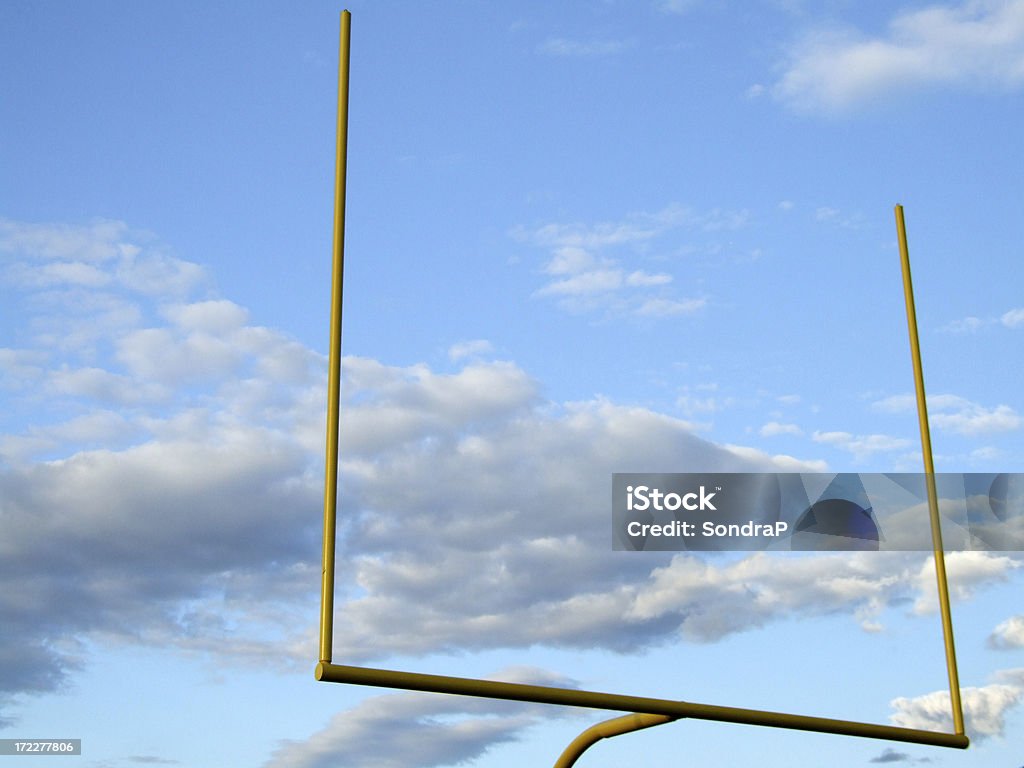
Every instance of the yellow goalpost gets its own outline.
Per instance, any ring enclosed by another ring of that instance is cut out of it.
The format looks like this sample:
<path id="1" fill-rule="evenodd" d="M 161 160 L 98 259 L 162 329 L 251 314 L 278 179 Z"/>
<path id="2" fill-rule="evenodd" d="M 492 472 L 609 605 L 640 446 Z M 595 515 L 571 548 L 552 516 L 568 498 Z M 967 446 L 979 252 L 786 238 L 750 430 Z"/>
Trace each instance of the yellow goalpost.
<path id="1" fill-rule="evenodd" d="M 931 530 L 954 729 L 949 733 L 810 716 L 695 703 L 686 701 L 354 666 L 333 663 L 333 642 L 341 356 L 350 40 L 351 14 L 343 10 L 341 17 L 336 146 L 335 196 L 327 412 L 327 427 L 319 651 L 314 677 L 319 681 L 413 690 L 618 711 L 633 713 L 587 728 L 564 752 L 555 768 L 569 767 L 586 748 L 600 739 L 684 718 L 691 718 L 862 737 L 963 749 L 970 745 L 964 727 L 940 523 L 903 211 L 899 204 L 895 210 L 929 506 Z"/>

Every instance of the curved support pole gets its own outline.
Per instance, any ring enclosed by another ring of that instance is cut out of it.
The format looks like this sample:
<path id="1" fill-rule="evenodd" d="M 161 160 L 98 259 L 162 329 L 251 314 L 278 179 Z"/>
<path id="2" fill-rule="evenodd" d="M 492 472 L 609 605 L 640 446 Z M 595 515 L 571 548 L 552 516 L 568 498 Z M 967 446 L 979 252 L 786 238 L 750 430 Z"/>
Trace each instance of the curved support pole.
<path id="1" fill-rule="evenodd" d="M 674 721 L 678 719 L 672 716 L 635 713 L 597 723 L 580 733 L 566 748 L 555 763 L 554 768 L 570 768 L 587 749 L 599 740 L 616 736 Z"/>

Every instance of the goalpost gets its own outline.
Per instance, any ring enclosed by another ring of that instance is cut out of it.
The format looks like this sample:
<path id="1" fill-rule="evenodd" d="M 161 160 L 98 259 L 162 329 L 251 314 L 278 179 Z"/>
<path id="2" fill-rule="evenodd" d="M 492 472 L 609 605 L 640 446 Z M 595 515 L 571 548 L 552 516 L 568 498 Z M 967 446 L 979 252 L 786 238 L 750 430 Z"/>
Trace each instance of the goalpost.
<path id="1" fill-rule="evenodd" d="M 315 671 L 317 681 L 331 682 L 620 711 L 636 713 L 588 728 L 565 752 L 557 765 L 570 766 L 579 754 L 598 739 L 683 718 L 692 718 L 888 740 L 963 749 L 970 745 L 964 729 L 943 548 L 905 228 L 903 209 L 899 204 L 895 208 L 928 497 L 933 548 L 951 702 L 954 733 L 948 733 L 836 719 L 695 703 L 686 701 L 354 666 L 333 663 L 333 633 L 338 470 L 338 454 L 344 250 L 351 14 L 346 9 L 341 15 L 336 148 L 335 194 L 328 389 L 319 658 Z"/>

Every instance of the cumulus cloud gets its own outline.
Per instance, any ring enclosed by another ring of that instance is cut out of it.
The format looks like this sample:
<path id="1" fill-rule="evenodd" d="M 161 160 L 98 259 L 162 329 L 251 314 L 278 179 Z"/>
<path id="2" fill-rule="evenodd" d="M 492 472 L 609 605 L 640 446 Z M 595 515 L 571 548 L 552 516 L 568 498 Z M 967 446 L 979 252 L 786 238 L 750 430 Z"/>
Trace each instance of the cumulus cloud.
<path id="1" fill-rule="evenodd" d="M 0 246 L 5 252 L 23 254 L 35 259 L 44 264 L 57 265 L 71 263 L 99 263 L 115 261 L 128 254 L 135 254 L 137 246 L 125 240 L 129 229 L 124 222 L 105 220 L 96 220 L 85 226 L 61 224 L 40 224 L 0 219 Z"/>
<path id="2" fill-rule="evenodd" d="M 996 736 L 1004 735 L 1005 715 L 1024 698 L 1024 668 L 999 672 L 994 683 L 985 686 L 961 688 L 961 695 L 966 732 L 974 743 Z M 939 691 L 912 698 L 896 698 L 889 704 L 895 711 L 890 719 L 896 726 L 937 731 L 952 732 L 953 728 L 949 691 Z"/>
<path id="3" fill-rule="evenodd" d="M 0 547 L 5 565 L 0 601 L 10 643 L 2 661 L 0 685 L 5 692 L 53 690 L 80 660 L 75 637 L 132 638 L 195 652 L 232 654 L 284 663 L 311 659 L 314 632 L 294 615 L 315 601 L 324 360 L 281 334 L 253 325 L 244 309 L 220 299 L 187 300 L 173 290 L 161 302 L 124 286 L 116 299 L 137 305 L 137 327 L 107 326 L 104 357 L 66 349 L 55 342 L 5 353 L 9 370 L 28 370 L 51 411 L 75 414 L 48 427 L 62 455 L 41 457 L 27 449 L 0 472 L 0 501 L 6 529 Z M 471 361 L 450 375 L 350 356 L 343 361 L 342 508 L 343 591 L 356 590 L 339 602 L 339 616 L 349 624 L 344 651 L 350 658 L 548 643 L 556 646 L 620 648 L 631 642 L 654 643 L 679 631 L 681 615 L 654 616 L 648 607 L 623 624 L 647 577 L 663 558 L 624 565 L 607 557 L 606 481 L 610 472 L 633 468 L 673 470 L 680 462 L 722 471 L 790 466 L 757 451 L 715 445 L 695 436 L 689 423 L 647 409 L 621 406 L 602 399 L 557 405 L 540 400 L 536 383 L 514 363 Z M 119 264 L 117 243 L 63 235 L 113 273 Z M 124 430 L 122 446 L 79 445 L 113 432 Z M 37 439 L 44 425 L 28 425 L 6 438 Z M 254 622 L 277 626 L 272 639 L 257 631 L 239 643 Z M 718 630 L 690 629 L 695 638 Z M 115 412 L 110 403 L 131 405 Z"/>
<path id="4" fill-rule="evenodd" d="M 893 93 L 929 88 L 987 89 L 1017 89 L 1024 83 L 1024 2 L 1020 0 L 968 0 L 952 6 L 932 5 L 895 14 L 884 34 L 873 38 L 856 30 L 834 27 L 814 30 L 793 46 L 785 71 L 773 88 L 773 96 L 789 106 L 803 111 L 844 112 Z"/>
<path id="5" fill-rule="evenodd" d="M 951 599 L 967 600 L 979 587 L 1008 579 L 1015 570 L 1022 567 L 1024 563 L 1011 557 L 979 551 L 955 551 L 946 553 L 944 557 Z M 933 557 L 929 556 L 919 569 L 915 579 L 918 590 L 918 596 L 913 607 L 914 612 L 920 614 L 932 613 L 938 610 L 938 601 L 936 585 L 936 574 Z"/>
<path id="6" fill-rule="evenodd" d="M 6 642 L 0 652 L 0 696 L 58 690 L 87 659 L 87 643 L 137 643 L 270 665 L 307 665 L 315 652 L 322 469 L 325 361 L 282 333 L 256 325 L 248 312 L 228 300 L 180 294 L 176 285 L 157 298 L 116 279 L 127 229 L 64 230 L 51 237 L 25 229 L 60 259 L 91 259 L 112 277 L 104 285 L 76 287 L 135 307 L 134 321 L 103 325 L 93 349 L 70 349 L 46 334 L 0 356 L 11 392 L 46 403 L 44 422 L 15 425 L 5 437 L 30 441 L 53 433 L 48 448 L 25 448 L 1 467 L 0 607 Z M 335 646 L 338 656 L 360 662 L 382 657 L 539 646 L 631 652 L 680 639 L 704 643 L 792 618 L 849 612 L 868 629 L 883 609 L 920 598 L 922 557 L 894 553 L 883 568 L 859 555 L 792 555 L 784 568 L 764 554 L 711 562 L 688 554 L 657 553 L 645 558 L 609 558 L 607 482 L 615 471 L 823 471 L 824 464 L 703 440 L 686 420 L 601 398 L 561 404 L 543 400 L 538 383 L 514 363 L 468 359 L 451 374 L 357 357 L 343 359 L 342 479 L 337 618 L 347 628 Z M 478 710 L 461 703 L 451 711 L 408 709 L 418 734 L 436 717 L 447 735 L 428 759 L 469 759 L 497 740 L 514 738 L 535 719 L 531 711 Z M 319 761 L 369 750 L 386 727 L 380 704 L 356 712 L 349 732 L 337 723 L 305 744 L 285 746 L 275 760 Z M 970 590 L 1003 579 L 1012 562 L 971 570 Z M 119 445 L 86 445 L 91 436 L 119 434 Z M 54 297 L 31 305 L 44 314 L 60 307 Z M 394 762 L 406 760 L 410 746 L 395 743 Z M 108 303 L 83 303 L 101 315 Z M 23 291 L 50 291 L 52 286 L 25 285 Z"/>
<path id="7" fill-rule="evenodd" d="M 999 624 L 988 638 L 988 645 L 993 648 L 1000 649 L 1009 649 L 1024 648 L 1024 615 L 1016 615 Z"/>
<path id="8" fill-rule="evenodd" d="M 30 348 L 7 350 L 0 358 L 6 388 L 20 399 L 21 423 L 10 417 L 0 438 L 0 510 L 5 532 L 0 543 L 0 606 L 6 642 L 0 657 L 0 696 L 59 689 L 82 660 L 81 638 L 131 639 L 194 651 L 215 652 L 236 641 L 243 655 L 273 665 L 289 659 L 280 649 L 297 642 L 295 614 L 309 597 L 314 532 L 309 525 L 319 507 L 320 481 L 314 458 L 322 449 L 324 360 L 279 332 L 252 325 L 243 309 L 226 300 L 193 300 L 173 278 L 159 295 L 144 275 L 198 275 L 195 285 L 209 284 L 199 266 L 166 256 L 164 249 L 113 221 L 79 227 L 34 225 L 5 221 L 0 228 L 0 249 L 11 268 L 4 277 L 17 281 L 20 266 L 87 262 L 106 277 L 83 283 L 75 270 L 47 272 L 56 280 L 14 282 L 31 329 Z M 246 627 L 275 615 L 281 629 L 277 638 L 238 642 Z M 70 344 L 57 322 L 69 316 L 86 332 L 84 345 Z"/>

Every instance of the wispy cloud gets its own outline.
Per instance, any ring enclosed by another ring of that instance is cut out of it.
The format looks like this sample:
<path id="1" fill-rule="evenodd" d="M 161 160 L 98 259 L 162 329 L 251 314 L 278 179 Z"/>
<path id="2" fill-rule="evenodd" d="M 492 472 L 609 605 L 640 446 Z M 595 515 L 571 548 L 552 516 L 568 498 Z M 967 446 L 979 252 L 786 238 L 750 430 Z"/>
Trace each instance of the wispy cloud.
<path id="1" fill-rule="evenodd" d="M 418 693 L 399 693 L 372 696 L 353 708 L 336 714 L 326 727 L 304 740 L 284 743 L 265 764 L 265 768 L 332 768 L 339 765 L 372 765 L 376 768 L 435 768 L 465 763 L 481 756 L 491 747 L 520 738 L 526 730 L 535 724 L 574 714 L 540 705 L 508 701 Z M 509 682 L 570 688 L 577 687 L 574 680 L 539 669 L 513 668 L 500 671 L 492 678 Z"/>
<path id="2" fill-rule="evenodd" d="M 683 315 L 694 313 L 706 306 L 707 300 L 702 298 L 698 299 L 677 300 L 660 298 L 651 298 L 644 301 L 635 311 L 638 316 L 645 317 L 667 317 Z"/>
<path id="3" fill-rule="evenodd" d="M 759 430 L 759 434 L 764 437 L 770 437 L 787 434 L 799 436 L 803 434 L 803 430 L 798 425 L 773 421 L 764 424 Z"/>
<path id="4" fill-rule="evenodd" d="M 948 394 L 927 395 L 927 402 L 930 421 L 935 428 L 968 436 L 973 436 L 1018 430 L 1024 422 L 1014 408 L 1004 404 L 993 407 L 986 407 L 960 396 Z M 904 413 L 913 412 L 916 408 L 916 400 L 912 394 L 902 394 L 888 397 L 873 403 L 872 408 L 887 413 Z"/>
<path id="5" fill-rule="evenodd" d="M 905 753 L 899 752 L 890 748 L 886 748 L 881 754 L 868 761 L 871 763 L 880 763 L 903 762 L 908 761 L 910 756 Z"/>
<path id="6" fill-rule="evenodd" d="M 864 217 L 858 213 L 848 213 L 836 208 L 828 206 L 820 206 L 815 209 L 814 216 L 815 220 L 821 223 L 849 229 L 861 226 Z"/>
<path id="7" fill-rule="evenodd" d="M 571 57 L 586 58 L 607 56 L 617 54 L 627 48 L 629 43 L 623 40 L 593 39 L 582 40 L 559 37 L 549 38 L 539 45 L 539 49 L 542 53 L 560 57 Z"/>
<path id="8" fill-rule="evenodd" d="M 551 254 L 541 270 L 549 279 L 533 295 L 555 300 L 560 307 L 574 313 L 599 313 L 645 317 L 669 317 L 687 315 L 699 311 L 707 305 L 706 297 L 679 297 L 673 290 L 675 279 L 669 272 L 624 266 L 625 261 L 649 260 L 653 242 L 672 230 L 681 229 L 706 233 L 742 227 L 747 219 L 744 212 L 714 210 L 701 215 L 686 207 L 674 204 L 654 213 L 632 214 L 621 221 L 590 224 L 549 224 L 530 230 L 519 228 L 512 233 L 518 239 L 546 249 Z"/>
<path id="9" fill-rule="evenodd" d="M 830 444 L 853 454 L 857 460 L 864 460 L 876 453 L 902 450 L 912 445 L 910 440 L 882 434 L 856 435 L 843 431 L 831 431 L 827 432 L 815 431 L 812 435 L 812 439 L 816 442 Z"/>
<path id="10" fill-rule="evenodd" d="M 939 330 L 944 332 L 962 335 L 974 333 L 986 326 L 991 324 L 991 321 L 974 316 L 967 316 L 967 317 L 955 320 L 941 327 Z"/>
<path id="11" fill-rule="evenodd" d="M 488 354 L 493 351 L 493 346 L 489 341 L 482 339 L 476 339 L 459 342 L 449 347 L 448 352 L 449 359 L 453 361 L 458 361 L 467 358 L 472 358 Z"/>
<path id="12" fill-rule="evenodd" d="M 1024 85 L 1024 0 L 967 0 L 954 6 L 933 5 L 894 15 L 884 36 L 870 37 L 855 30 L 830 28 L 815 30 L 793 47 L 786 71 L 771 90 L 776 98 L 795 109 L 836 113 L 850 110 L 883 96 L 906 90 L 940 87 L 971 89 L 1018 88 Z"/>
<path id="13" fill-rule="evenodd" d="M 1000 322 L 1005 326 L 1009 328 L 1015 328 L 1024 326 L 1024 308 L 1016 308 L 1008 311 L 1000 317 Z"/>
<path id="14" fill-rule="evenodd" d="M 957 334 L 968 334 L 978 332 L 984 328 L 1001 325 L 1005 328 L 1012 329 L 1024 327 L 1024 308 L 1013 308 L 998 316 L 988 316 L 984 317 L 970 316 L 952 321 L 939 329 L 945 332 Z"/>

